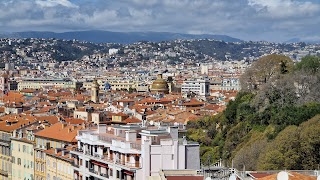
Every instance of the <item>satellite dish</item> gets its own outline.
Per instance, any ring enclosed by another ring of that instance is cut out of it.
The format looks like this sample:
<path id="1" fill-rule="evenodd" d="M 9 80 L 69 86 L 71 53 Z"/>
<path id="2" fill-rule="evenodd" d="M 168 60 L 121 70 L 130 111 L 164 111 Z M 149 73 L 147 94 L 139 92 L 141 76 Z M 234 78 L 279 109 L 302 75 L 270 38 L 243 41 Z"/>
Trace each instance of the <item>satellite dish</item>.
<path id="1" fill-rule="evenodd" d="M 287 172 L 283 171 L 282 171 L 278 173 L 277 176 L 277 180 L 289 180 L 289 176 Z"/>
<path id="2" fill-rule="evenodd" d="M 232 174 L 229 178 L 229 180 L 237 180 L 237 176 L 234 174 Z"/>
<path id="3" fill-rule="evenodd" d="M 212 178 L 208 177 L 204 180 L 212 180 L 210 179 Z"/>
<path id="4" fill-rule="evenodd" d="M 153 125 L 155 123 L 152 121 L 150 121 L 150 125 Z"/>

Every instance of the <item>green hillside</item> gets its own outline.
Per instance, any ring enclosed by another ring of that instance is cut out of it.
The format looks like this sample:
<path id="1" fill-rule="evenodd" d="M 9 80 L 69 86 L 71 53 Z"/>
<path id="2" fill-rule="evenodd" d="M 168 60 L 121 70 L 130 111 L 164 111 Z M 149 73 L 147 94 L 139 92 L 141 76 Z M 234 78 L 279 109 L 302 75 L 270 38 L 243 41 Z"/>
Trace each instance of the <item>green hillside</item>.
<path id="1" fill-rule="evenodd" d="M 320 57 L 310 56 L 303 58 L 301 62 L 294 64 L 288 57 L 280 55 L 268 55 L 253 63 L 251 67 L 241 76 L 242 91 L 238 93 L 235 101 L 231 101 L 224 112 L 214 117 L 205 117 L 198 121 L 188 122 L 188 139 L 201 143 L 201 160 L 203 164 L 207 165 L 216 161 L 221 158 L 230 165 L 232 161 L 237 169 L 256 170 L 300 169 L 317 169 L 320 163 Z"/>

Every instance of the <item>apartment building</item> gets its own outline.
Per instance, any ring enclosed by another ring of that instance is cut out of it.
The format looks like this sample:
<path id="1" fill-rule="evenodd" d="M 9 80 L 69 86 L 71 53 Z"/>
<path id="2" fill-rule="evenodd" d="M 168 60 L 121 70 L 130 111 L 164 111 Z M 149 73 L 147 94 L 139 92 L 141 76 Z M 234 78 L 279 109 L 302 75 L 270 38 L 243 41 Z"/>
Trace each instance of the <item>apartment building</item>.
<path id="1" fill-rule="evenodd" d="M 221 85 L 221 90 L 237 90 L 239 91 L 241 89 L 240 82 L 239 78 L 223 78 Z"/>
<path id="2" fill-rule="evenodd" d="M 190 80 L 184 81 L 182 85 L 181 86 L 181 93 L 184 94 L 193 93 L 201 97 L 205 97 L 210 95 L 210 81 L 201 79 L 197 80 Z"/>
<path id="3" fill-rule="evenodd" d="M 3 180 L 12 179 L 12 158 L 16 159 L 14 156 L 12 157 L 12 148 L 15 149 L 15 148 L 16 147 L 11 145 L 11 138 L 17 136 L 18 132 L 23 133 L 25 133 L 26 129 L 27 128 L 31 126 L 35 123 L 37 122 L 35 117 L 34 116 L 26 115 L 7 115 L 5 116 L 0 117 L 0 180 Z M 15 163 L 17 162 L 15 159 Z"/>
<path id="4" fill-rule="evenodd" d="M 21 133 L 20 133 L 17 138 L 12 138 L 11 141 L 12 162 L 12 179 L 17 180 L 33 180 L 34 178 L 34 141 L 32 141 L 32 139 L 27 138 L 23 138 Z"/>
<path id="5" fill-rule="evenodd" d="M 45 180 L 48 175 L 46 167 L 46 155 L 45 150 L 48 150 L 52 148 L 63 148 L 67 146 L 68 145 L 77 144 L 77 140 L 75 138 L 77 134 L 77 131 L 80 130 L 84 129 L 85 127 L 81 125 L 68 124 L 60 122 L 59 122 L 49 127 L 36 133 L 35 136 L 35 141 L 36 145 L 35 150 L 35 179 L 38 180 Z"/>
<path id="6" fill-rule="evenodd" d="M 46 155 L 46 179 L 61 180 L 73 180 L 73 165 L 72 167 L 73 161 L 70 155 L 69 154 L 69 150 L 62 148 L 53 148 L 51 149 L 43 151 Z"/>
<path id="7" fill-rule="evenodd" d="M 136 125 L 123 125 L 107 126 L 101 124 L 95 129 L 80 130 L 76 138 L 78 142 L 77 148 L 70 152 L 74 160 L 74 176 L 76 180 L 97 179 L 107 179 L 146 180 L 148 176 L 158 174 L 160 169 L 200 169 L 199 148 L 199 144 L 195 143 L 188 143 L 186 140 L 178 139 L 178 127 L 159 128 L 151 127 L 149 128 Z"/>

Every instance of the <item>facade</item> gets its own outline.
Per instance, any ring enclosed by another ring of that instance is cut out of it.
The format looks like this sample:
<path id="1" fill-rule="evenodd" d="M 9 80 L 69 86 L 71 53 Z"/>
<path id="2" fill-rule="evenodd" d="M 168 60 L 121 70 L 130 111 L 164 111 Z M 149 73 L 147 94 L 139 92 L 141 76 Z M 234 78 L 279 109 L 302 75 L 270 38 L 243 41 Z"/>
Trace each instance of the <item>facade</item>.
<path id="1" fill-rule="evenodd" d="M 201 97 L 205 97 L 210 95 L 210 81 L 206 80 L 191 80 L 187 81 L 184 81 L 182 85 L 181 86 L 181 93 L 184 94 L 193 93 Z"/>
<path id="2" fill-rule="evenodd" d="M 150 129 L 136 125 L 105 126 L 100 124 L 97 129 L 80 131 L 77 136 L 78 144 L 77 148 L 70 152 L 74 160 L 74 176 L 76 180 L 95 179 L 112 179 L 141 180 L 146 180 L 148 176 L 158 174 L 160 169 L 200 169 L 199 148 L 199 144 L 190 144 L 185 141 L 178 140 L 178 127 L 170 127 L 166 129 Z"/>
<path id="3" fill-rule="evenodd" d="M 52 149 L 44 151 L 46 155 L 46 179 L 61 180 L 73 180 L 73 168 L 72 164 L 73 162 L 69 155 L 69 151 L 65 149 L 59 148 L 54 148 L 56 149 Z"/>
<path id="4" fill-rule="evenodd" d="M 34 178 L 34 142 L 29 140 L 25 138 L 21 138 L 17 137 L 19 138 L 12 138 L 11 142 L 12 162 L 12 179 L 19 180 L 33 180 Z"/>
<path id="5" fill-rule="evenodd" d="M 75 89 L 77 84 L 76 82 L 66 78 L 67 79 L 48 79 L 38 78 L 34 78 L 32 79 L 23 79 L 22 81 L 18 82 L 18 89 L 19 91 L 23 89 L 37 89 L 54 88 L 52 87 L 59 88 L 71 88 Z"/>
<path id="6" fill-rule="evenodd" d="M 30 127 L 33 124 L 37 122 L 35 117 L 27 115 L 7 115 L 1 117 L 0 126 L 0 180 L 3 180 L 12 179 L 12 164 L 14 156 L 12 156 L 12 148 L 16 149 L 13 145 L 13 148 L 11 144 L 11 139 L 12 137 L 16 137 L 20 133 L 23 138 L 22 134 L 26 133 L 26 128 Z M 15 162 L 17 162 L 16 159 Z"/>
<path id="7" fill-rule="evenodd" d="M 240 82 L 239 78 L 225 78 L 222 80 L 221 89 L 222 90 L 235 90 L 239 91 L 241 89 Z"/>
<path id="8" fill-rule="evenodd" d="M 8 85 L 9 87 L 9 81 L 8 83 L 9 79 L 7 74 L 4 74 L 0 76 L 0 91 L 9 90 Z"/>
<path id="9" fill-rule="evenodd" d="M 77 142 L 75 138 L 76 134 L 77 136 L 77 131 L 82 129 L 85 127 L 81 126 L 78 126 L 59 122 L 35 134 L 35 141 L 36 145 L 35 150 L 35 167 L 36 165 L 35 174 L 35 180 L 45 180 L 47 177 L 46 171 L 47 173 L 46 165 L 47 167 L 46 159 L 47 159 L 45 151 L 50 149 L 53 148 L 63 148 L 68 145 L 76 144 Z"/>

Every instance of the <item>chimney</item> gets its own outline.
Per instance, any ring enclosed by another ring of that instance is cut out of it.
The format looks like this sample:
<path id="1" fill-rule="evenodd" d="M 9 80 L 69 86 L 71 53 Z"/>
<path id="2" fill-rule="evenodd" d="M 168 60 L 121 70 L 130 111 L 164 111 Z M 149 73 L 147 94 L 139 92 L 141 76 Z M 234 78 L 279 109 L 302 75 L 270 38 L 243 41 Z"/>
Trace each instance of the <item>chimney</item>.
<path id="1" fill-rule="evenodd" d="M 62 129 L 64 129 L 67 125 L 68 124 L 62 123 Z"/>
<path id="2" fill-rule="evenodd" d="M 106 133 L 106 125 L 104 124 L 98 124 L 98 133 Z"/>
<path id="3" fill-rule="evenodd" d="M 135 142 L 136 141 L 137 133 L 135 130 L 130 130 L 125 132 L 126 134 L 126 141 L 131 141 Z"/>

